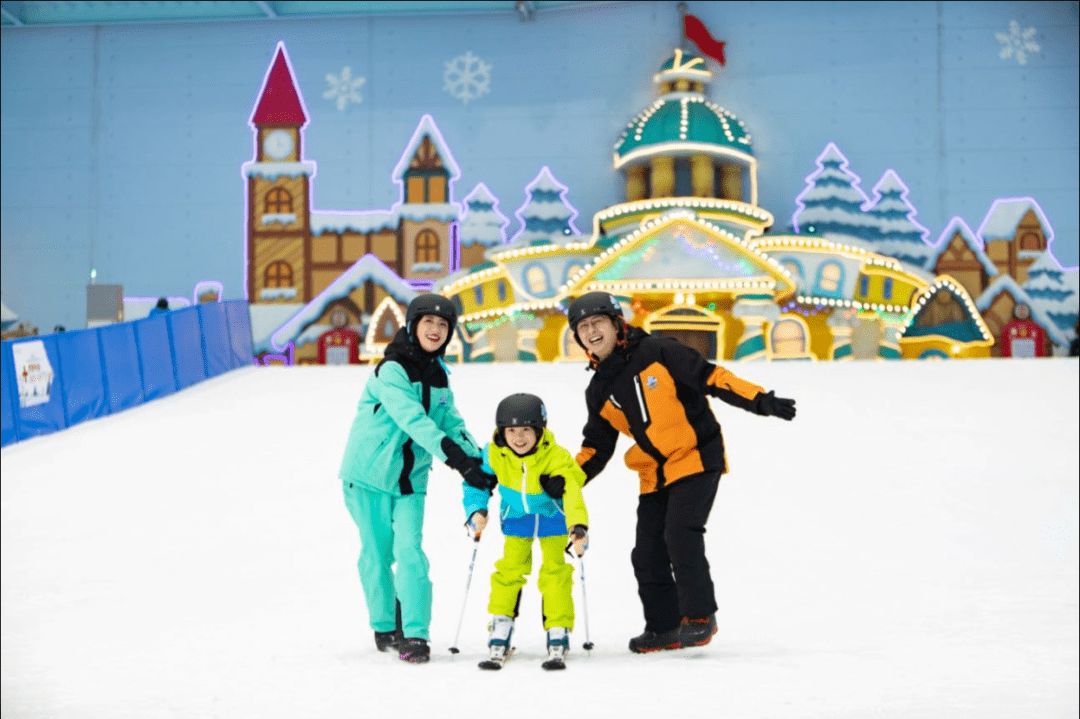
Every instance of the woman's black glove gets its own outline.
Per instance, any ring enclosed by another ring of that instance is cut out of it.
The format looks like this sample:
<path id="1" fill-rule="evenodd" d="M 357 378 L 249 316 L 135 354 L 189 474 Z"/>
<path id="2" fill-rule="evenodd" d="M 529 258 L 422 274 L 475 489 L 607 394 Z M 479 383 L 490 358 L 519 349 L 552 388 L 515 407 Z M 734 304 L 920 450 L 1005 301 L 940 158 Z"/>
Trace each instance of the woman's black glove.
<path id="1" fill-rule="evenodd" d="M 751 408 L 755 413 L 765 416 L 776 416 L 788 421 L 792 420 L 796 414 L 795 400 L 791 399 L 776 397 L 772 390 L 767 393 L 758 393 L 751 403 Z"/>
<path id="2" fill-rule="evenodd" d="M 443 438 L 441 446 L 447 456 L 446 464 L 453 469 L 461 474 L 465 482 L 471 486 L 491 493 L 498 484 L 497 477 L 482 470 L 482 463 L 480 459 L 466 455 L 458 445 L 448 438 Z"/>
<path id="3" fill-rule="evenodd" d="M 544 492 L 554 499 L 560 499 L 564 496 L 565 490 L 565 478 L 560 475 L 556 475 L 540 474 L 539 481 Z"/>

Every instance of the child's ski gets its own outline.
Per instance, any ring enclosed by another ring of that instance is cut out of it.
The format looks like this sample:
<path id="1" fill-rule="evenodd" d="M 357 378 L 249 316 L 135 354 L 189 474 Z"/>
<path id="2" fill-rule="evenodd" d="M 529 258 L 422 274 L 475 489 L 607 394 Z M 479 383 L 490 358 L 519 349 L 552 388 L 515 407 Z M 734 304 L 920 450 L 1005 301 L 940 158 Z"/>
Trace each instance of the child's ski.
<path id="1" fill-rule="evenodd" d="M 565 655 L 566 651 L 564 647 L 556 645 L 548 646 L 548 658 L 542 664 L 543 670 L 562 670 L 566 668 L 565 659 Z"/>
<path id="2" fill-rule="evenodd" d="M 479 662 L 478 667 L 485 670 L 500 670 L 514 653 L 514 647 L 509 648 L 499 645 L 490 647 L 490 654 L 489 659 Z"/>

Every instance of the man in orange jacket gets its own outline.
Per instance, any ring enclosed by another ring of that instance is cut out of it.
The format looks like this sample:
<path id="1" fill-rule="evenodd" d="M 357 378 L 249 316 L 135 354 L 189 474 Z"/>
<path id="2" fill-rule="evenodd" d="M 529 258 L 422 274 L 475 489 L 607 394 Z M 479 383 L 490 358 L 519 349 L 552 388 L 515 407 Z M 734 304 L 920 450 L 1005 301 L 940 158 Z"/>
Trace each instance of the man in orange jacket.
<path id="1" fill-rule="evenodd" d="M 631 556 L 646 621 L 645 632 L 629 641 L 629 649 L 636 653 L 708 644 L 717 629 L 715 614 L 717 607 L 704 544 L 705 526 L 726 464 L 723 437 L 708 402 L 709 395 L 756 414 L 791 420 L 796 413 L 794 400 L 781 398 L 705 360 L 700 353 L 671 338 L 655 336 L 625 322 L 618 300 L 605 292 L 590 292 L 572 301 L 567 315 L 576 340 L 588 352 L 594 374 L 586 391 L 588 415 L 578 462 L 590 482 L 612 458 L 620 432 L 636 442 L 626 455 L 626 465 L 640 475 L 640 487 L 635 546 Z"/>

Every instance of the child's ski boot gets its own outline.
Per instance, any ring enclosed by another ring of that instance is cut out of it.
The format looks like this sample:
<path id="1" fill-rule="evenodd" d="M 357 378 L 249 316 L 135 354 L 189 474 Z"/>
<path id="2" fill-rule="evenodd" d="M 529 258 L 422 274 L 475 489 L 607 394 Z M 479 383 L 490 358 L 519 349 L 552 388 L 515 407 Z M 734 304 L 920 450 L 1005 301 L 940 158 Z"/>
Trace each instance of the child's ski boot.
<path id="1" fill-rule="evenodd" d="M 489 658 L 479 663 L 480 669 L 500 670 L 512 654 L 511 639 L 514 627 L 514 617 L 502 615 L 494 615 L 490 624 L 489 649 Z"/>
<path id="2" fill-rule="evenodd" d="M 546 670 L 561 670 L 566 668 L 565 661 L 565 657 L 569 650 L 569 634 L 567 629 L 562 627 L 551 627 L 547 633 L 547 643 L 548 659 L 542 663 L 542 668 Z"/>

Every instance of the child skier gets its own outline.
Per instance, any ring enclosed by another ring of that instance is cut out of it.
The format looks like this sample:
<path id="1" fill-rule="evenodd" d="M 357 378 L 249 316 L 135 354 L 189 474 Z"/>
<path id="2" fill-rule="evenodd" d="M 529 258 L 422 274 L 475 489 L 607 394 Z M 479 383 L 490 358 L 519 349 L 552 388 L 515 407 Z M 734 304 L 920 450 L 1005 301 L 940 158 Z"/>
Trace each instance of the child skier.
<path id="1" fill-rule="evenodd" d="M 631 557 L 645 619 L 645 632 L 629 640 L 630 651 L 637 653 L 707 644 L 716 632 L 714 587 L 705 553 L 704 528 L 714 501 L 720 478 L 727 468 L 723 438 L 707 397 L 712 396 L 756 414 L 791 420 L 796 415 L 795 400 L 779 397 L 711 363 L 699 353 L 675 340 L 650 334 L 625 322 L 618 300 L 606 292 L 589 292 L 571 302 L 567 316 L 576 340 L 589 355 L 595 373 L 586 390 L 588 416 L 578 460 L 589 481 L 599 474 L 613 455 L 620 432 L 636 442 L 625 455 L 626 465 L 640 475 L 635 545 Z"/>
<path id="2" fill-rule="evenodd" d="M 579 558 L 587 545 L 588 519 L 581 491 L 585 476 L 569 452 L 557 444 L 547 425 L 546 409 L 540 397 L 524 393 L 507 396 L 496 408 L 496 432 L 486 451 L 485 471 L 490 468 L 499 480 L 501 530 L 505 538 L 504 553 L 491 577 L 489 659 L 479 666 L 498 670 L 507 659 L 523 586 L 532 567 L 532 537 L 538 537 L 542 555 L 538 584 L 542 597 L 542 616 L 547 635 L 548 660 L 544 664 L 544 669 L 562 669 L 574 623 L 574 607 L 572 597 L 572 568 L 561 556 L 572 548 Z M 466 484 L 463 500 L 471 533 L 478 538 L 486 527 L 489 492 Z"/>
<path id="3" fill-rule="evenodd" d="M 362 545 L 358 568 L 377 648 L 381 651 L 398 650 L 400 659 L 416 663 L 429 661 L 432 592 L 428 561 L 421 547 L 426 487 L 433 456 L 460 472 L 467 484 L 489 491 L 497 480 L 481 470 L 480 449 L 457 412 L 442 357 L 456 325 L 457 314 L 450 300 L 436 294 L 422 294 L 408 305 L 405 327 L 398 331 L 366 383 L 348 438 L 340 470 L 346 505 L 358 528 Z"/>

